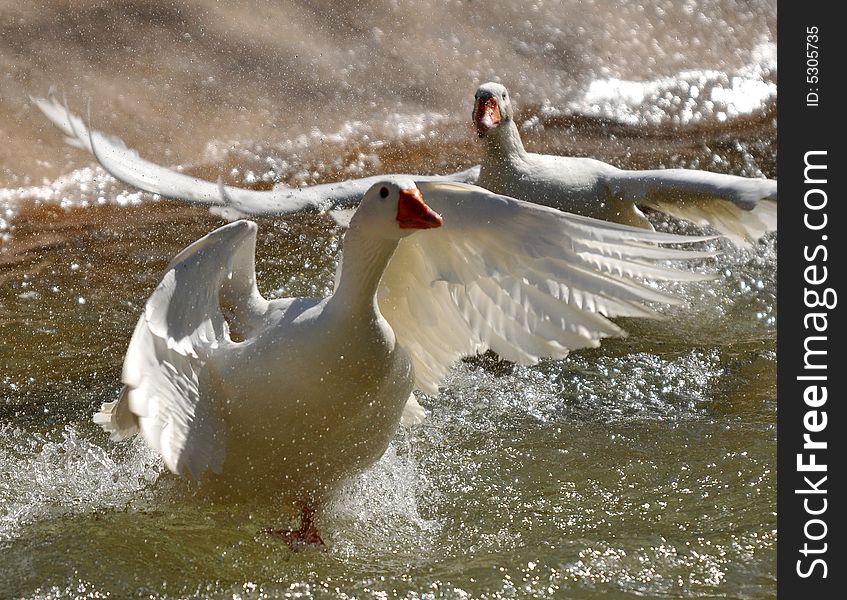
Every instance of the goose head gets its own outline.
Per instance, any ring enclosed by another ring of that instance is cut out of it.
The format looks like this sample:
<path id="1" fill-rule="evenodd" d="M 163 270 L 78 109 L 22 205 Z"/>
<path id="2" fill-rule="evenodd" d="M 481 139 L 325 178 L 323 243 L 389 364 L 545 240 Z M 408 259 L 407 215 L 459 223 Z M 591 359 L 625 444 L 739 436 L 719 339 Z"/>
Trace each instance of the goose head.
<path id="1" fill-rule="evenodd" d="M 371 237 L 398 240 L 418 230 L 440 227 L 443 221 L 440 215 L 427 206 L 421 193 L 412 180 L 398 177 L 376 183 L 365 193 L 361 202 L 350 222 L 351 229 L 360 229 L 366 231 Z"/>
<path id="2" fill-rule="evenodd" d="M 442 226 L 442 218 L 426 204 L 420 191 L 412 180 L 404 177 L 392 177 L 374 184 L 364 195 L 361 202 L 349 222 L 349 228 L 344 238 L 344 250 L 336 274 L 336 285 L 332 304 L 344 307 L 345 314 L 363 309 L 370 314 L 379 313 L 377 302 L 377 290 L 379 282 L 392 256 L 402 239 L 419 230 L 436 228 Z"/>
<path id="3" fill-rule="evenodd" d="M 480 138 L 486 137 L 490 132 L 498 129 L 503 124 L 512 120 L 514 115 L 513 110 L 508 92 L 503 85 L 493 82 L 481 84 L 475 93 L 475 101 L 472 116 L 474 125 Z"/>

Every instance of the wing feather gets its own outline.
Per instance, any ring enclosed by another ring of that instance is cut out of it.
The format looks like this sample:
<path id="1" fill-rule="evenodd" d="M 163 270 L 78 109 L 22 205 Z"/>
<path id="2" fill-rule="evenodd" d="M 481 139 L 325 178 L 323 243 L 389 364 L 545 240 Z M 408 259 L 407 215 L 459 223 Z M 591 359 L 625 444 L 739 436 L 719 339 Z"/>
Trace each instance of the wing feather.
<path id="1" fill-rule="evenodd" d="M 613 194 L 667 214 L 702 225 L 712 226 L 736 244 L 746 246 L 768 232 L 776 230 L 777 181 L 771 179 L 749 178 L 712 172 L 683 169 L 670 169 L 631 171 L 616 169 L 607 173 L 608 184 Z"/>
<path id="2" fill-rule="evenodd" d="M 252 190 L 228 186 L 180 173 L 142 158 L 121 140 L 86 126 L 82 119 L 69 111 L 66 106 L 55 99 L 31 98 L 37 107 L 66 135 L 66 143 L 91 152 L 103 168 L 115 178 L 131 186 L 169 198 L 185 200 L 210 206 L 214 213 L 228 219 L 248 216 L 283 214 L 307 209 L 326 210 L 356 206 L 365 192 L 374 184 L 392 176 L 386 175 L 293 188 L 279 186 L 266 191 Z M 394 175 L 420 181 L 445 181 L 474 182 L 478 180 L 479 166 L 445 176 L 408 175 Z"/>
<path id="3" fill-rule="evenodd" d="M 739 246 L 745 247 L 769 232 L 777 230 L 777 202 L 764 200 L 751 209 L 745 210 L 726 200 L 714 199 L 709 201 L 677 203 L 660 201 L 656 200 L 644 203 L 644 205 L 679 219 L 687 220 L 702 226 L 711 226 Z"/>
<path id="4" fill-rule="evenodd" d="M 230 327 L 222 311 L 225 306 L 243 306 L 239 313 L 234 313 L 235 322 L 247 327 L 258 320 L 267 305 L 256 288 L 254 259 L 256 224 L 246 221 L 239 221 L 220 228 L 194 243 L 177 255 L 168 267 L 161 281 L 147 302 L 136 326 L 125 357 L 122 378 L 124 387 L 118 400 L 104 404 L 93 419 L 116 439 L 122 439 L 140 430 L 148 444 L 162 455 L 166 466 L 175 473 L 197 478 L 206 470 L 220 471 L 225 455 L 225 430 L 218 406 L 213 403 L 209 391 L 214 383 L 209 363 L 216 352 L 231 345 Z"/>
<path id="5" fill-rule="evenodd" d="M 443 215 L 443 227 L 403 239 L 383 276 L 378 298 L 381 311 L 412 358 L 418 388 L 433 394 L 456 359 L 491 349 L 506 359 L 530 365 L 545 357 L 564 357 L 572 349 L 597 346 L 604 337 L 626 335 L 609 317 L 621 316 L 657 317 L 650 303 L 674 303 L 677 299 L 642 282 L 642 278 L 681 281 L 700 279 L 704 276 L 660 263 L 671 260 L 711 258 L 715 253 L 662 247 L 656 244 L 687 244 L 712 238 L 679 236 L 591 219 L 497 195 L 478 187 L 453 183 L 423 183 L 418 185 L 428 205 Z"/>

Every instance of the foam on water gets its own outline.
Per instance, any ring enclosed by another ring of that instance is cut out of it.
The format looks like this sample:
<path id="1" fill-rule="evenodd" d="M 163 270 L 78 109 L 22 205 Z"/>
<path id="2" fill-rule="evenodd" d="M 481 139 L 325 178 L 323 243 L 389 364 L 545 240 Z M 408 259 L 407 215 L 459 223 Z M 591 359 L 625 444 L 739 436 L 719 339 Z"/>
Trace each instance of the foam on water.
<path id="1" fill-rule="evenodd" d="M 691 327 L 695 327 L 706 334 L 711 339 L 710 331 L 724 336 L 727 323 L 731 323 L 736 335 L 742 338 L 758 336 L 762 339 L 775 336 L 777 316 L 776 287 L 777 239 L 776 234 L 768 234 L 750 247 L 738 247 L 719 239 L 709 243 L 709 247 L 719 253 L 716 257 L 693 267 L 695 271 L 711 275 L 713 279 L 697 283 L 665 283 L 662 287 L 685 301 L 680 307 L 659 307 L 660 312 Z M 657 222 L 658 228 L 693 234 L 699 230 L 692 224 L 671 220 Z"/>
<path id="2" fill-rule="evenodd" d="M 38 520 L 53 519 L 110 508 L 119 508 L 127 506 L 155 482 L 162 471 L 162 460 L 139 438 L 134 438 L 131 442 L 106 449 L 92 441 L 88 433 L 82 433 L 77 426 L 68 425 L 55 435 L 43 435 L 5 425 L 0 428 L 0 474 L 0 540 L 15 538 L 24 526 Z"/>
<path id="3" fill-rule="evenodd" d="M 767 41 L 756 46 L 750 56 L 750 62 L 732 73 L 711 69 L 688 69 L 675 74 L 642 81 L 621 79 L 617 77 L 597 78 L 590 81 L 582 95 L 562 105 L 553 105 L 548 101 L 542 102 L 538 115 L 530 116 L 522 125 L 524 129 L 537 127 L 539 119 L 575 114 L 581 114 L 627 124 L 645 126 L 672 125 L 687 125 L 714 122 L 719 123 L 763 111 L 769 103 L 775 101 L 777 93 L 776 80 L 777 68 L 775 43 Z"/>
<path id="4" fill-rule="evenodd" d="M 422 111 L 414 113 L 393 112 L 380 115 L 378 120 L 353 120 L 345 122 L 338 130 L 328 132 L 314 126 L 309 132 L 280 141 L 254 142 L 214 140 L 207 143 L 200 164 L 237 164 L 229 174 L 234 183 L 254 185 L 258 182 L 271 183 L 283 182 L 289 186 L 310 185 L 324 181 L 329 174 L 339 178 L 357 178 L 380 170 L 381 162 L 377 153 L 388 145 L 415 143 L 431 140 L 444 132 L 445 126 L 455 120 L 444 113 Z M 433 140 L 442 143 L 449 141 L 449 134 L 447 139 Z M 350 145 L 356 149 L 351 153 Z"/>
<path id="5" fill-rule="evenodd" d="M 401 429 L 387 451 L 376 464 L 346 484 L 328 506 L 328 513 L 343 534 L 335 536 L 333 551 L 348 557 L 376 552 L 390 554 L 395 563 L 420 562 L 430 552 L 440 525 L 437 521 L 422 515 L 419 499 L 427 498 L 427 503 L 432 503 L 437 493 L 416 460 L 409 443 L 413 443 L 407 430 Z"/>
<path id="6" fill-rule="evenodd" d="M 43 204 L 54 204 L 64 209 L 81 208 L 110 204 L 121 206 L 139 205 L 144 199 L 157 199 L 157 196 L 126 188 L 98 166 L 91 166 L 77 169 L 52 181 L 46 181 L 41 184 L 16 188 L 0 188 L 0 241 L 8 241 L 14 226 L 14 221 L 22 203 Z"/>

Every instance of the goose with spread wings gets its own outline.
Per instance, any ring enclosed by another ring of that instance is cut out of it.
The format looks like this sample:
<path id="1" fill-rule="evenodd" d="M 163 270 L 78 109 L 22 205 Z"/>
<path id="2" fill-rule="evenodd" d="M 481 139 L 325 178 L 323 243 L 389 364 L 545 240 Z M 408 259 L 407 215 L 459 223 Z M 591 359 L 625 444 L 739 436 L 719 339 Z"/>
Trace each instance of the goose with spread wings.
<path id="1" fill-rule="evenodd" d="M 639 207 L 651 209 L 702 225 L 712 226 L 737 245 L 745 246 L 776 229 L 777 184 L 775 180 L 745 177 L 688 169 L 623 170 L 596 159 L 527 153 L 521 140 L 508 90 L 499 83 L 489 82 L 480 86 L 476 92 L 472 120 L 485 151 L 477 184 L 494 192 L 536 202 L 569 212 L 645 228 L 653 228 Z"/>
<path id="2" fill-rule="evenodd" d="M 328 297 L 266 300 L 258 292 L 254 260 L 257 226 L 246 219 L 230 223 L 197 240 L 174 258 L 143 310 L 126 353 L 119 398 L 102 406 L 93 419 L 118 441 L 139 432 L 171 471 L 209 485 L 244 491 L 272 490 L 303 510 L 300 529 L 279 532 L 293 545 L 322 545 L 314 514 L 344 479 L 366 468 L 383 454 L 400 424 L 420 421 L 425 414 L 414 395 L 417 390 L 434 396 L 451 366 L 461 358 L 492 350 L 505 359 L 531 365 L 546 357 L 561 358 L 573 349 L 597 346 L 603 338 L 625 333 L 610 317 L 655 317 L 655 304 L 679 303 L 674 296 L 647 282 L 697 280 L 706 277 L 668 262 L 713 257 L 711 251 L 665 246 L 709 239 L 660 233 L 586 218 L 491 193 L 478 187 L 457 183 L 419 183 L 397 177 L 373 185 L 349 220 L 333 293 Z"/>
<path id="3" fill-rule="evenodd" d="M 745 246 L 776 228 L 776 181 L 686 169 L 624 170 L 594 159 L 526 153 L 515 122 L 511 100 L 505 87 L 496 83 L 486 83 L 479 87 L 475 95 L 473 122 L 484 149 L 482 165 L 444 176 L 409 175 L 414 181 L 450 181 L 476 184 L 498 193 L 584 215 L 641 227 L 652 228 L 640 208 L 648 208 L 714 228 L 736 244 Z M 266 192 L 224 186 L 222 195 L 217 184 L 177 172 L 143 159 L 119 139 L 87 128 L 81 119 L 55 100 L 32 99 L 45 115 L 63 130 L 69 143 L 92 152 L 105 170 L 121 181 L 148 192 L 210 205 L 212 211 L 230 219 L 251 215 L 281 214 L 307 209 L 323 210 L 354 207 L 365 191 L 386 175 L 297 188 L 278 186 Z"/>

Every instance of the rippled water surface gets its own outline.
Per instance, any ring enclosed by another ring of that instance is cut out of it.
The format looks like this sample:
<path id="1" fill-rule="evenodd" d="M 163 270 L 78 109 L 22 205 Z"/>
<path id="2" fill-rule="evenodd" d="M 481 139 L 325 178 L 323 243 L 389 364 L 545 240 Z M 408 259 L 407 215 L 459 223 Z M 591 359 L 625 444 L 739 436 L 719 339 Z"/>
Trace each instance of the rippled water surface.
<path id="1" fill-rule="evenodd" d="M 349 483 L 320 521 L 330 551 L 294 553 L 261 529 L 287 525 L 290 518 L 269 496 L 238 503 L 210 501 L 171 475 L 140 439 L 114 445 L 89 419 L 94 408 L 117 395 L 123 354 L 139 312 L 172 255 L 222 222 L 204 210 L 141 194 L 111 179 L 83 152 L 69 147 L 26 98 L 56 88 L 82 114 L 89 99 L 94 126 L 121 136 L 149 158 L 196 175 L 257 189 L 398 171 L 435 173 L 457 170 L 478 162 L 479 150 L 468 126 L 473 92 L 480 81 L 499 78 L 513 91 L 522 133 L 530 150 L 597 157 L 624 167 L 690 167 L 743 175 L 776 177 L 775 2 L 753 2 L 516 2 L 347 5 L 329 3 L 97 2 L 21 4 L 0 0 L 0 130 L 9 141 L 0 152 L 0 597 L 426 598 L 769 597 L 775 596 L 776 235 L 744 250 L 713 241 L 722 256 L 698 268 L 716 271 L 716 280 L 673 288 L 687 300 L 657 321 L 621 320 L 630 336 L 528 369 L 485 356 L 459 363 L 437 397 L 421 397 L 431 416 L 424 425 L 399 433 L 379 464 Z M 261 291 L 270 297 L 328 294 L 338 254 L 340 230 L 323 214 L 259 219 L 258 271 Z M 653 215 L 656 227 L 689 233 L 697 228 Z"/>

